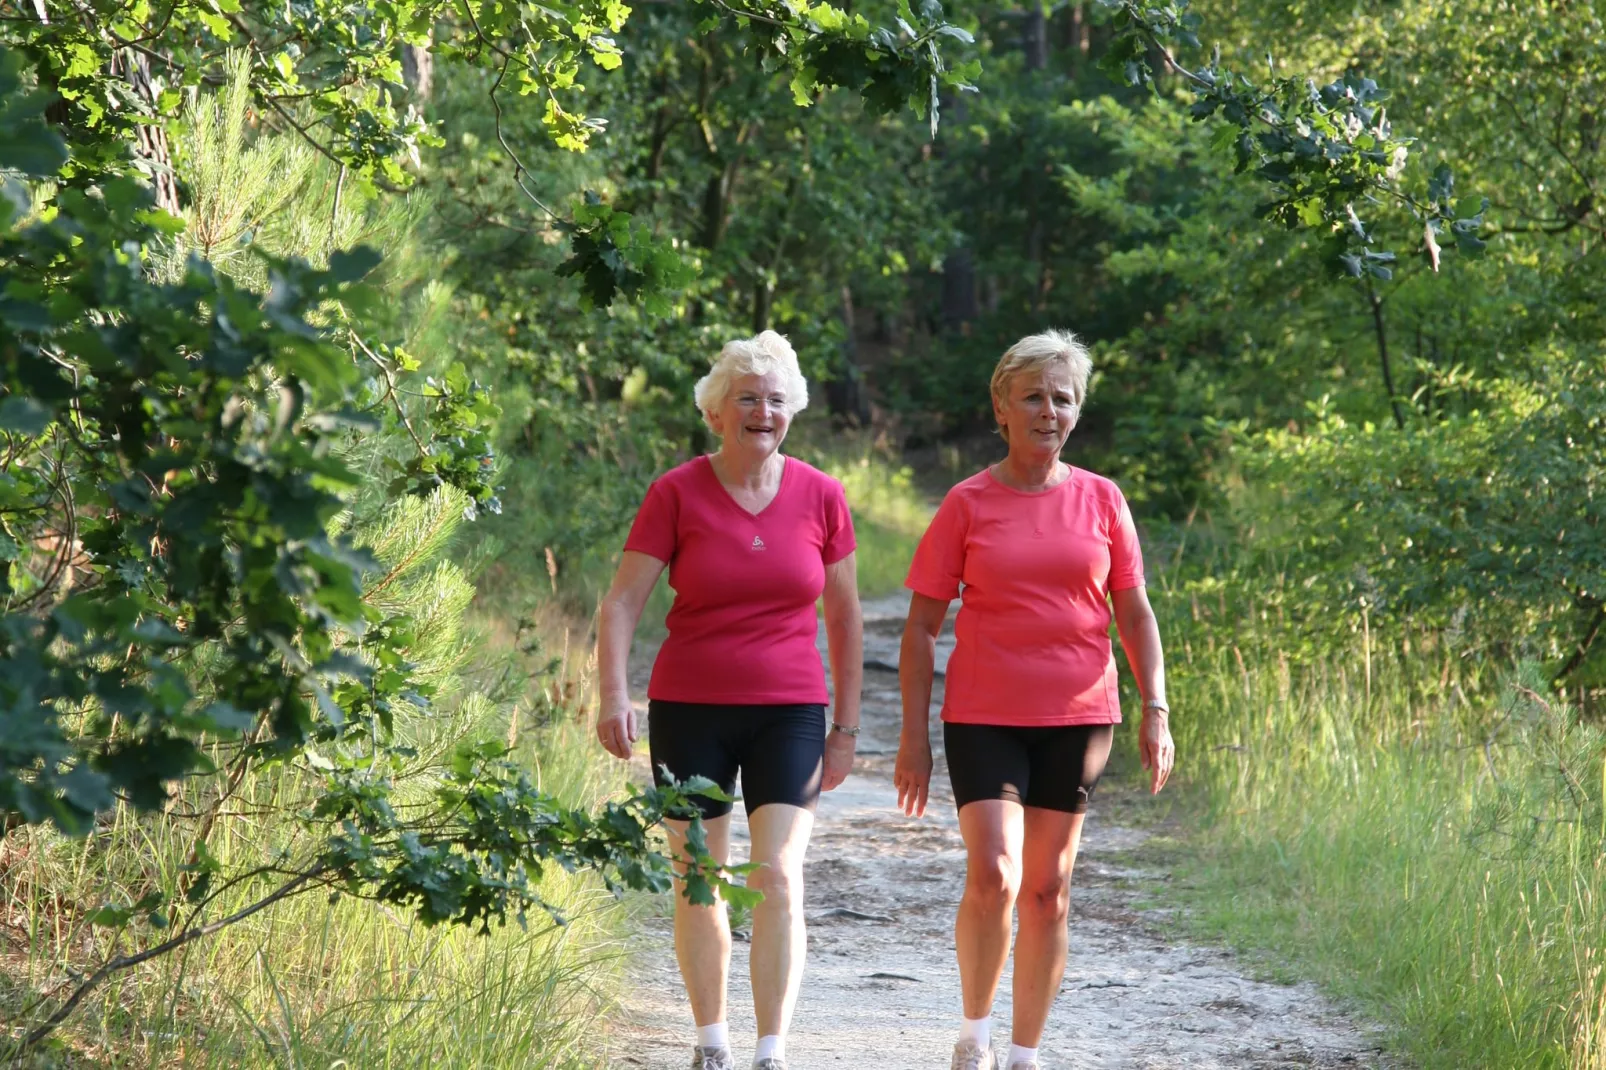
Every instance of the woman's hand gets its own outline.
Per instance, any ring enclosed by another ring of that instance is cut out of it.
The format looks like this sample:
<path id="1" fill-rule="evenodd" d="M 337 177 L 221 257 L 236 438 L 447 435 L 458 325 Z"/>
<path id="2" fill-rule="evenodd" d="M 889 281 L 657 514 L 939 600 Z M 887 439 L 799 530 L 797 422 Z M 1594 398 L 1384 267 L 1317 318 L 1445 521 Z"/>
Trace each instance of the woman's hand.
<path id="1" fill-rule="evenodd" d="M 1157 794 L 1164 786 L 1172 772 L 1175 756 L 1175 748 L 1168 724 L 1168 714 L 1153 708 L 1146 708 L 1143 715 L 1139 739 L 1140 756 L 1143 768 L 1151 772 L 1151 794 Z"/>
<path id="2" fill-rule="evenodd" d="M 822 791 L 830 791 L 844 782 L 851 771 L 856 749 L 856 738 L 846 733 L 828 729 L 825 745 L 824 760 L 821 787 Z"/>
<path id="3" fill-rule="evenodd" d="M 631 757 L 633 746 L 637 738 L 635 711 L 626 697 L 620 696 L 609 698 L 605 696 L 597 727 L 598 738 L 607 751 L 619 758 L 627 760 Z"/>
<path id="4" fill-rule="evenodd" d="M 898 794 L 898 807 L 908 816 L 923 816 L 928 797 L 933 760 L 929 739 L 913 739 L 905 736 L 901 738 L 895 765 L 894 781 Z"/>

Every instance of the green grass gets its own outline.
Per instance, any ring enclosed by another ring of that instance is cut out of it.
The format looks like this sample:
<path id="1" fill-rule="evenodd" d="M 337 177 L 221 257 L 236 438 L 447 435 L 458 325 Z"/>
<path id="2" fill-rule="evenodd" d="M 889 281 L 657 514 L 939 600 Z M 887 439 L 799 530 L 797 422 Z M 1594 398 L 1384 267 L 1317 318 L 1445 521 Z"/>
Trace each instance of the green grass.
<path id="1" fill-rule="evenodd" d="M 1242 947 L 1263 949 L 1358 1006 L 1390 1030 L 1400 1050 L 1422 1067 L 1606 1067 L 1606 810 L 1606 735 L 1554 701 L 1437 686 L 1443 669 L 1422 655 L 1380 660 L 1367 675 L 1364 650 L 1343 664 L 1258 669 L 1227 651 L 1180 653 L 1173 645 L 1174 694 L 1183 718 L 1184 789 L 1203 797 L 1208 815 L 1184 853 L 1179 884 L 1193 928 Z"/>
<path id="2" fill-rule="evenodd" d="M 907 467 L 895 466 L 867 449 L 828 457 L 820 462 L 823 469 L 843 483 L 856 529 L 859 588 L 862 597 L 886 595 L 902 589 L 912 555 L 935 510 L 914 484 L 913 473 Z"/>

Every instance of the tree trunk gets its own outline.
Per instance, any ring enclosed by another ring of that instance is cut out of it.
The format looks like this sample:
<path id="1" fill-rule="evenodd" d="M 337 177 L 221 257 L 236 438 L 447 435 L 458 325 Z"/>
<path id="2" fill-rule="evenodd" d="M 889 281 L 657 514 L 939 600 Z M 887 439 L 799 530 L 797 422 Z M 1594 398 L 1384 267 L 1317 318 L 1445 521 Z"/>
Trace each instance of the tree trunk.
<path id="1" fill-rule="evenodd" d="M 958 330 L 978 316 L 977 282 L 973 256 L 969 248 L 962 247 L 955 250 L 945 258 L 943 266 L 942 309 L 943 326 L 949 330 Z"/>
<path id="2" fill-rule="evenodd" d="M 1397 427 L 1401 431 L 1405 430 L 1405 421 L 1395 392 L 1388 350 L 1386 329 L 1382 313 L 1383 301 L 1376 293 L 1371 278 L 1367 278 L 1367 294 L 1373 317 L 1383 380 Z"/>
<path id="3" fill-rule="evenodd" d="M 158 206 L 176 216 L 180 209 L 170 147 L 164 126 L 154 123 L 139 123 L 136 128 L 136 156 L 148 173 L 155 191 Z M 130 49 L 123 49 L 113 55 L 112 71 L 130 84 L 139 98 L 147 105 L 151 114 L 155 115 L 158 95 L 152 83 L 148 56 Z"/>
<path id="4" fill-rule="evenodd" d="M 703 248 L 710 250 L 715 249 L 723 238 L 726 221 L 725 209 L 726 205 L 725 195 L 727 168 L 721 168 L 710 176 L 705 187 L 703 199 L 703 220 L 700 236 L 700 243 Z"/>
<path id="5" fill-rule="evenodd" d="M 1606 605 L 1596 601 L 1593 606 L 1594 612 L 1575 647 L 1571 656 L 1555 676 L 1554 681 L 1558 683 L 1563 682 L 1584 662 L 1606 623 Z"/>
<path id="6" fill-rule="evenodd" d="M 432 40 L 422 45 L 404 45 L 401 58 L 404 80 L 415 102 L 422 106 L 431 99 L 433 84 L 433 56 L 430 50 Z"/>
<path id="7" fill-rule="evenodd" d="M 664 157 L 668 146 L 669 135 L 673 128 L 669 103 L 664 103 L 655 111 L 645 175 L 649 182 L 654 182 L 660 179 Z M 662 98 L 667 94 L 666 79 L 660 78 L 657 83 L 657 94 Z"/>
<path id="8" fill-rule="evenodd" d="M 1025 56 L 1025 67 L 1029 72 L 1046 69 L 1048 57 L 1048 30 L 1046 17 L 1040 0 L 1029 0 L 1022 26 L 1022 45 Z"/>
<path id="9" fill-rule="evenodd" d="M 1085 67 L 1090 51 L 1091 39 L 1090 34 L 1091 20 L 1087 18 L 1085 7 L 1083 3 L 1073 3 L 1070 7 L 1067 20 L 1067 36 L 1066 49 L 1070 57 L 1072 76 L 1080 74 Z"/>
<path id="10" fill-rule="evenodd" d="M 840 370 L 826 385 L 827 403 L 832 415 L 859 426 L 869 425 L 871 415 L 867 398 L 863 385 L 863 372 L 857 362 L 855 311 L 851 289 L 845 284 L 841 289 L 840 315 L 845 329 L 845 336 L 840 351 Z"/>
<path id="11" fill-rule="evenodd" d="M 768 328 L 770 311 L 773 292 L 769 280 L 763 276 L 753 280 L 753 300 L 752 329 L 755 336 Z"/>
<path id="12" fill-rule="evenodd" d="M 729 219 L 729 212 L 745 150 L 745 145 L 753 126 L 747 125 L 738 133 L 735 146 L 728 156 L 717 154 L 713 157 L 716 169 L 706 183 L 703 200 L 703 221 L 701 229 L 701 244 L 706 249 L 712 250 L 718 247 L 723 238 Z"/>
<path id="13" fill-rule="evenodd" d="M 1024 254 L 1028 262 L 1036 265 L 1038 280 L 1033 301 L 1033 309 L 1041 312 L 1050 282 L 1045 256 L 1046 234 L 1041 209 L 1043 177 L 1035 167 L 1027 173 L 1026 190 L 1027 227 Z M 1040 73 L 1046 69 L 1048 56 L 1047 21 L 1040 0 L 1030 0 L 1024 21 L 1022 42 L 1025 70 L 1031 73 L 1034 80 L 1040 80 Z M 1036 154 L 1035 145 L 1027 144 L 1023 150 L 1030 164 Z"/>

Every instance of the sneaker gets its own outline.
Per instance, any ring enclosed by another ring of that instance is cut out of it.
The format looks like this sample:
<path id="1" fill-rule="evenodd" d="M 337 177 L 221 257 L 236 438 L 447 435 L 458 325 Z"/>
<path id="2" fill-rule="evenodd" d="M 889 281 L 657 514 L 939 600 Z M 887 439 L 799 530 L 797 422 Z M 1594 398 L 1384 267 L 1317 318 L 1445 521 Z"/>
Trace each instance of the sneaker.
<path id="1" fill-rule="evenodd" d="M 729 1049 L 720 1047 L 706 1047 L 696 1046 L 694 1050 L 694 1055 L 691 1065 L 691 1070 L 735 1070 L 735 1066 Z"/>
<path id="2" fill-rule="evenodd" d="M 1033 1061 L 1018 1061 L 1010 1064 L 1008 1070 L 1041 1070 L 1039 1062 Z"/>
<path id="3" fill-rule="evenodd" d="M 774 1058 L 768 1058 L 760 1060 L 755 1060 L 752 1066 L 752 1070 L 787 1070 L 787 1065 L 784 1059 Z"/>
<path id="4" fill-rule="evenodd" d="M 996 1060 L 991 1048 L 983 1048 L 971 1043 L 960 1043 L 955 1045 L 950 1070 L 996 1070 Z"/>

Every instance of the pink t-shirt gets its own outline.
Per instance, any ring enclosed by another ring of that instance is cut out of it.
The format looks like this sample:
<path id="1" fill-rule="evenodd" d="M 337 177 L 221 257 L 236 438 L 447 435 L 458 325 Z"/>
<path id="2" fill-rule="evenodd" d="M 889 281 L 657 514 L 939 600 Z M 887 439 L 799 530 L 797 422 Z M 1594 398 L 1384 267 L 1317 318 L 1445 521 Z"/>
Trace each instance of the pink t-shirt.
<path id="1" fill-rule="evenodd" d="M 652 483 L 624 546 L 666 562 L 675 598 L 666 622 L 670 634 L 658 653 L 649 684 L 650 699 L 719 704 L 826 703 L 827 695 L 823 664 L 818 651 L 816 603 L 824 590 L 825 566 L 843 559 L 857 547 L 842 484 L 801 461 L 786 457 L 777 497 L 755 516 L 739 506 L 720 482 L 707 456 L 698 457 L 669 471 Z"/>
<path id="2" fill-rule="evenodd" d="M 1144 585 L 1144 574 L 1135 526 L 1123 495 L 1112 481 L 1073 466 L 1068 480 L 1042 493 L 1025 493 L 1004 486 L 987 469 L 957 484 L 949 491 L 919 545 L 905 585 L 917 593 L 941 600 L 963 599 L 955 624 L 956 645 L 947 667 L 942 719 L 948 722 L 1032 726 L 1118 723 L 1121 718 L 1110 633 L 1109 592 Z"/>

